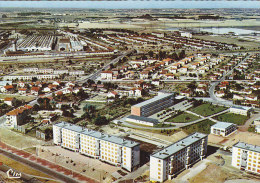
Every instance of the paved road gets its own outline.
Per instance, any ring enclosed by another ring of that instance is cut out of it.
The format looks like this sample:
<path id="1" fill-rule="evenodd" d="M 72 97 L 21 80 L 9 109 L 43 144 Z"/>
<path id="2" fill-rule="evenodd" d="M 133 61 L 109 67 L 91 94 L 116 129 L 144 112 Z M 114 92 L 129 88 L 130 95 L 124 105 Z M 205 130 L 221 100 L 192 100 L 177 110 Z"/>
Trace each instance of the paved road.
<path id="1" fill-rule="evenodd" d="M 121 55 L 114 59 L 110 62 L 105 65 L 100 69 L 94 73 L 90 75 L 87 78 L 80 80 L 77 81 L 81 83 L 87 82 L 88 79 L 95 80 L 97 79 L 100 74 L 101 74 L 102 70 L 106 70 L 110 68 L 110 64 L 114 64 L 113 65 L 115 64 L 121 59 L 127 55 L 133 52 L 133 50 L 129 50 L 131 51 L 126 52 L 122 55 Z"/>
<path id="2" fill-rule="evenodd" d="M 138 125 L 138 124 L 136 125 L 132 123 L 127 123 L 124 119 L 126 118 L 123 118 L 119 121 L 124 125 L 128 127 L 141 129 L 158 130 L 165 130 L 163 129 L 167 130 L 176 129 L 187 126 L 194 124 L 195 124 L 202 121 L 207 119 L 212 120 L 210 119 L 216 116 L 220 115 L 229 111 L 229 109 L 222 111 L 218 113 L 214 114 L 210 116 L 205 117 L 197 120 L 191 121 L 193 122 L 183 123 L 171 123 L 171 124 L 176 126 L 168 127 L 163 127 L 159 128 L 151 127 L 147 127 Z"/>
<path id="3" fill-rule="evenodd" d="M 209 89 L 209 93 L 210 97 L 213 101 L 217 101 L 218 103 L 222 103 L 224 105 L 229 104 L 234 102 L 226 100 L 225 100 L 221 98 L 216 97 L 215 94 L 215 87 L 223 81 L 225 80 L 226 76 L 227 76 L 233 73 L 234 69 L 237 69 L 235 68 L 239 67 L 239 65 L 247 60 L 250 56 L 249 54 L 248 56 L 247 56 L 240 62 L 234 67 L 229 71 L 223 75 L 221 79 L 217 81 L 212 83 Z"/>

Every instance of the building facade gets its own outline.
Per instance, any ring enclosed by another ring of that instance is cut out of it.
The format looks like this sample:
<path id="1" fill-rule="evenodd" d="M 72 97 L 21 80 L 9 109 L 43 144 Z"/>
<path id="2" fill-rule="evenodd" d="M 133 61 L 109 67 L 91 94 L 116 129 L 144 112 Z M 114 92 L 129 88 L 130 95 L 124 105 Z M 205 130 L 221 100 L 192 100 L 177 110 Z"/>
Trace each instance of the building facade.
<path id="1" fill-rule="evenodd" d="M 200 133 L 196 132 L 167 147 L 166 148 L 155 153 L 150 156 L 150 181 L 155 181 L 162 182 L 168 179 L 171 179 L 179 173 L 184 170 L 189 168 L 193 164 L 202 159 L 206 156 L 207 150 L 207 135 Z"/>
<path id="2" fill-rule="evenodd" d="M 252 173 L 259 174 L 260 174 L 260 146 L 253 145 L 242 142 L 239 142 L 234 145 L 233 144 L 232 153 L 232 166 L 233 166 L 240 169 L 240 170 L 244 170 Z"/>
<path id="3" fill-rule="evenodd" d="M 153 98 L 135 105 L 131 107 L 131 114 L 133 115 L 140 116 L 144 116 L 146 117 L 151 115 L 173 105 L 174 103 L 175 94 L 173 93 L 159 93 L 158 96 L 157 96 Z"/>
<path id="4" fill-rule="evenodd" d="M 11 111 L 7 113 L 6 114 L 6 119 L 5 123 L 7 126 L 14 127 L 16 126 L 25 124 L 26 121 L 25 120 L 27 116 L 31 113 L 32 106 L 27 105 L 23 105 L 25 106 L 22 106 Z"/>
<path id="5" fill-rule="evenodd" d="M 96 158 L 109 163 L 116 166 L 119 166 L 129 171 L 131 171 L 140 164 L 140 144 L 132 141 L 123 139 L 115 136 L 111 136 L 106 134 L 100 133 L 100 132 L 84 128 L 79 126 L 64 122 L 62 122 L 53 125 L 53 140 L 54 144 L 59 145 L 63 147 L 80 153 L 91 157 Z"/>
<path id="6" fill-rule="evenodd" d="M 232 133 L 233 132 L 237 130 L 237 125 L 236 125 L 232 123 L 223 122 L 219 122 L 215 124 L 216 125 L 211 126 L 211 134 L 219 135 L 225 137 Z"/>

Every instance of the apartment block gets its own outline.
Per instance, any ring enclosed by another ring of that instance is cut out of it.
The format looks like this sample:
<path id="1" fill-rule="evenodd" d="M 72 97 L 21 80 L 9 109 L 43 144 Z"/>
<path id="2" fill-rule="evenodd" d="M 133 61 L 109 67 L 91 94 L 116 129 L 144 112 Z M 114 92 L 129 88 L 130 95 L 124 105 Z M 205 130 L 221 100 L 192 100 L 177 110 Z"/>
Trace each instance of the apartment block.
<path id="1" fill-rule="evenodd" d="M 155 153 L 150 156 L 150 180 L 155 181 L 162 182 L 168 179 L 171 179 L 183 170 L 188 169 L 192 165 L 198 161 L 202 160 L 206 156 L 207 150 L 207 141 L 208 137 L 204 134 L 196 132 L 186 137 Z"/>
<path id="2" fill-rule="evenodd" d="M 26 105 L 19 107 L 7 113 L 6 114 L 6 119 L 5 124 L 8 126 L 14 127 L 19 125 L 23 125 L 25 123 L 25 119 L 31 112 L 32 106 Z"/>
<path id="3" fill-rule="evenodd" d="M 232 133 L 233 132 L 237 130 L 237 125 L 232 123 L 222 122 L 218 122 L 212 126 L 211 127 L 211 134 L 219 135 L 225 137 Z"/>
<path id="4" fill-rule="evenodd" d="M 153 98 L 135 105 L 131 107 L 131 114 L 134 115 L 138 116 L 142 116 L 146 117 L 151 115 L 164 109 L 173 105 L 174 103 L 175 94 L 173 93 L 165 93 L 159 92 L 157 96 Z"/>
<path id="5" fill-rule="evenodd" d="M 240 169 L 240 170 L 244 170 L 252 173 L 259 174 L 260 174 L 260 146 L 253 145 L 242 142 L 237 142 L 239 143 L 234 144 L 232 150 L 232 166 L 233 166 Z"/>
<path id="6" fill-rule="evenodd" d="M 119 166 L 129 171 L 131 171 L 140 164 L 140 144 L 132 141 L 109 135 L 92 130 L 84 128 L 79 126 L 64 122 L 62 122 L 53 125 L 53 140 L 54 144 L 59 145 L 65 148 L 78 152 L 87 156 L 92 157 L 116 166 Z"/>

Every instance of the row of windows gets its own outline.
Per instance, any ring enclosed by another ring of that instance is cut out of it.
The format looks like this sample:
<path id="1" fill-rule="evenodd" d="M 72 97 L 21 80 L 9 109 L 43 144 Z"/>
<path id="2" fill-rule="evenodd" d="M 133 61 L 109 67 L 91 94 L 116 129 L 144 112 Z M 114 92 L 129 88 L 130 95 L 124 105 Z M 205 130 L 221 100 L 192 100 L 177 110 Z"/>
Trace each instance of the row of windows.
<path id="1" fill-rule="evenodd" d="M 116 159 L 112 159 L 105 156 L 106 157 L 102 156 L 102 159 L 104 159 L 114 163 L 117 163 L 117 160 Z"/>
<path id="2" fill-rule="evenodd" d="M 249 151 L 248 153 L 251 155 L 256 155 L 260 156 L 260 153 L 256 153 L 256 152 Z M 242 149 L 238 148 L 238 152 L 241 152 L 241 150 Z"/>
<path id="3" fill-rule="evenodd" d="M 95 157 L 96 153 L 94 152 L 93 152 L 85 150 L 82 149 L 81 151 L 82 153 L 86 153 L 90 155 L 94 155 Z"/>

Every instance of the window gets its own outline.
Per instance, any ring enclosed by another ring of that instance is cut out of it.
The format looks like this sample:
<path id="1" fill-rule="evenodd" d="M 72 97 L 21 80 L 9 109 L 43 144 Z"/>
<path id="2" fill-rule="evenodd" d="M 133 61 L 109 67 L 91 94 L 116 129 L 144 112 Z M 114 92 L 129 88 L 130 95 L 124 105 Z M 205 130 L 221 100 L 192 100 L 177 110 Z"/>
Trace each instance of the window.
<path id="1" fill-rule="evenodd" d="M 159 177 L 158 175 L 158 179 L 161 179 L 160 175 Z"/>
<path id="2" fill-rule="evenodd" d="M 158 171 L 158 175 L 161 175 L 160 171 L 159 173 Z"/>

